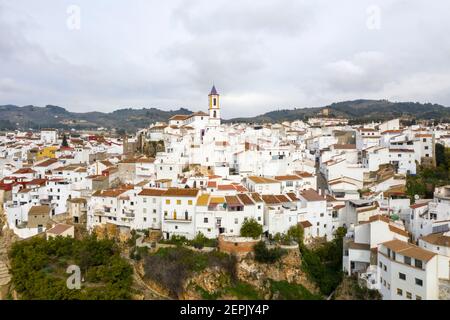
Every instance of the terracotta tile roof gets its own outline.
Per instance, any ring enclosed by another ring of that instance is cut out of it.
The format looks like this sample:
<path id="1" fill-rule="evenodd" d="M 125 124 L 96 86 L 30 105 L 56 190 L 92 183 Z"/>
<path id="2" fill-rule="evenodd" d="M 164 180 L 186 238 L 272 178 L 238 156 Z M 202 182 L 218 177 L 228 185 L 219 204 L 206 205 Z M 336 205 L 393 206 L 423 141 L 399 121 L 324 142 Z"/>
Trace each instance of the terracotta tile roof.
<path id="1" fill-rule="evenodd" d="M 310 201 L 325 201 L 325 199 L 316 191 L 312 189 L 307 189 L 309 190 L 303 190 L 300 194 L 305 200 Z"/>
<path id="2" fill-rule="evenodd" d="M 241 185 L 235 185 L 235 189 L 239 192 L 247 192 L 248 190 L 248 189 Z"/>
<path id="3" fill-rule="evenodd" d="M 281 202 L 291 202 L 291 200 L 287 197 L 284 195 L 275 195 L 276 198 Z"/>
<path id="4" fill-rule="evenodd" d="M 113 198 L 117 197 L 123 193 L 127 191 L 128 190 L 122 189 L 110 189 L 106 190 L 99 190 L 94 193 L 93 196 L 100 197 L 113 197 Z"/>
<path id="5" fill-rule="evenodd" d="M 420 239 L 426 242 L 434 245 L 446 247 L 450 247 L 450 236 L 446 235 L 445 236 L 445 232 L 441 232 L 439 233 L 435 233 L 424 236 Z"/>
<path id="6" fill-rule="evenodd" d="M 389 224 L 389 227 L 390 231 L 406 237 L 409 237 L 409 233 L 406 231 L 394 226 L 391 224 Z"/>
<path id="7" fill-rule="evenodd" d="M 250 194 L 252 199 L 254 200 L 252 201 L 259 202 L 263 202 L 263 201 L 259 193 L 253 192 L 255 193 L 252 193 Z"/>
<path id="8" fill-rule="evenodd" d="M 267 204 L 278 204 L 282 202 L 274 195 L 262 195 L 262 197 L 263 201 Z"/>
<path id="9" fill-rule="evenodd" d="M 228 206 L 242 206 L 242 204 L 237 196 L 225 196 L 225 199 Z"/>
<path id="10" fill-rule="evenodd" d="M 57 161 L 59 160 L 51 158 L 53 159 L 48 159 L 41 162 L 35 165 L 35 167 L 47 167 L 53 164 L 59 162 Z"/>
<path id="11" fill-rule="evenodd" d="M 361 250 L 370 250 L 370 246 L 369 244 L 361 243 L 355 243 L 354 241 L 350 241 L 348 245 L 350 249 Z"/>
<path id="12" fill-rule="evenodd" d="M 73 226 L 64 224 L 58 224 L 53 227 L 47 230 L 46 232 L 49 233 L 57 235 L 59 235 L 71 228 L 73 228 Z"/>
<path id="13" fill-rule="evenodd" d="M 421 202 L 423 203 L 418 203 L 411 205 L 410 206 L 411 209 L 416 209 L 422 207 L 427 206 L 429 202 Z"/>
<path id="14" fill-rule="evenodd" d="M 37 172 L 30 168 L 22 168 L 18 170 L 13 173 L 14 174 L 23 174 L 33 173 Z"/>
<path id="15" fill-rule="evenodd" d="M 37 185 L 41 186 L 45 185 L 47 180 L 45 179 L 34 179 L 26 183 L 26 185 Z"/>
<path id="16" fill-rule="evenodd" d="M 216 188 L 217 186 L 217 182 L 215 181 L 208 181 L 207 186 L 209 188 Z"/>
<path id="17" fill-rule="evenodd" d="M 295 194 L 296 193 L 287 193 L 287 196 L 293 201 L 299 201 L 299 200 Z"/>
<path id="18" fill-rule="evenodd" d="M 191 116 L 189 115 L 176 115 L 172 116 L 169 120 L 179 120 L 183 121 L 189 118 Z"/>
<path id="19" fill-rule="evenodd" d="M 71 198 L 73 199 L 69 199 L 66 201 L 73 203 L 82 203 L 86 204 L 87 202 L 87 200 L 83 198 Z"/>
<path id="20" fill-rule="evenodd" d="M 169 188 L 164 195 L 165 196 L 172 197 L 170 196 L 185 197 L 196 197 L 199 191 L 198 189 L 180 188 Z"/>
<path id="21" fill-rule="evenodd" d="M 253 182 L 257 184 L 265 184 L 276 183 L 280 183 L 279 181 L 272 179 L 263 177 L 255 176 L 249 176 L 248 179 L 249 179 Z"/>
<path id="22" fill-rule="evenodd" d="M 48 215 L 50 212 L 50 207 L 47 205 L 41 205 L 39 206 L 32 206 L 29 210 L 28 214 L 37 215 L 37 214 L 42 215 Z"/>
<path id="23" fill-rule="evenodd" d="M 236 190 L 235 186 L 233 185 L 218 185 L 217 189 L 223 191 L 232 191 Z"/>
<path id="24" fill-rule="evenodd" d="M 288 181 L 297 180 L 301 180 L 301 177 L 300 177 L 296 175 L 285 175 L 281 176 L 275 176 L 274 179 L 280 181 Z"/>
<path id="25" fill-rule="evenodd" d="M 313 177 L 314 176 L 310 173 L 303 171 L 295 171 L 295 174 L 303 178 L 309 177 Z"/>
<path id="26" fill-rule="evenodd" d="M 167 191 L 164 189 L 157 189 L 154 188 L 150 189 L 144 189 L 137 195 L 142 196 L 162 196 Z"/>
<path id="27" fill-rule="evenodd" d="M 335 149 L 342 150 L 356 149 L 356 144 L 335 144 L 331 146 Z"/>
<path id="28" fill-rule="evenodd" d="M 381 244 L 395 252 L 400 254 L 406 256 L 416 259 L 426 261 L 426 262 L 432 259 L 436 254 L 432 252 L 418 247 L 412 244 L 399 240 L 395 239 Z"/>
<path id="29" fill-rule="evenodd" d="M 420 138 L 432 138 L 432 134 L 416 134 L 415 137 Z"/>
<path id="30" fill-rule="evenodd" d="M 369 218 L 369 222 L 379 221 L 383 221 L 387 223 L 391 222 L 390 221 L 389 217 L 388 217 L 384 215 L 376 214 L 378 215 L 374 215 L 370 217 Z"/>
<path id="31" fill-rule="evenodd" d="M 237 196 L 244 205 L 254 205 L 254 203 L 251 199 L 247 194 L 237 194 Z"/>
<path id="32" fill-rule="evenodd" d="M 298 223 L 304 228 L 308 228 L 312 226 L 311 222 L 310 222 L 306 220 L 307 221 L 302 221 Z"/>
<path id="33" fill-rule="evenodd" d="M 381 134 L 398 134 L 403 132 L 403 130 L 388 130 L 381 132 Z"/>

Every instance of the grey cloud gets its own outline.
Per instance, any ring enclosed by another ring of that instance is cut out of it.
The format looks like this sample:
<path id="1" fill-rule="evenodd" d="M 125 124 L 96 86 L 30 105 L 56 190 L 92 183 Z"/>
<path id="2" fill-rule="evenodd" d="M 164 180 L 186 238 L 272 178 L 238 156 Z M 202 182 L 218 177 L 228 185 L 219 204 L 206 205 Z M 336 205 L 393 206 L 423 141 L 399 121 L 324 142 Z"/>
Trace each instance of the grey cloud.
<path id="1" fill-rule="evenodd" d="M 108 1 L 107 10 L 101 3 L 84 0 L 75 1 L 82 9 L 82 29 L 78 32 L 68 32 L 65 26 L 65 5 L 73 4 L 68 1 L 56 4 L 49 0 L 37 3 L 30 0 L 8 2 L 0 0 L 0 104 L 57 104 L 76 111 L 96 110 L 109 111 L 121 107 L 158 107 L 164 109 L 183 107 L 199 110 L 206 108 L 206 95 L 213 80 L 222 95 L 223 117 L 249 116 L 280 108 L 318 106 L 341 100 L 364 98 L 378 98 L 426 101 L 450 105 L 450 38 L 445 36 L 445 30 L 450 30 L 450 21 L 447 17 L 450 3 L 444 0 L 426 1 L 379 0 L 374 2 L 381 8 L 381 30 L 369 30 L 366 25 L 368 7 L 373 1 L 330 0 L 302 1 L 286 0 L 238 1 L 136 1 L 133 5 L 120 1 Z"/>

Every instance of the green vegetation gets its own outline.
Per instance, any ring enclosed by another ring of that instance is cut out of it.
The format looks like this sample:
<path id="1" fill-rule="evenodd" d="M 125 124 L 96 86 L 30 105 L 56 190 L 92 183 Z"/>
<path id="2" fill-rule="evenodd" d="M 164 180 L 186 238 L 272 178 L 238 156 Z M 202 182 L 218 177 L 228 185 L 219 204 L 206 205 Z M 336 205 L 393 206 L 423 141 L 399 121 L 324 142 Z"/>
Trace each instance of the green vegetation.
<path id="1" fill-rule="evenodd" d="M 415 176 L 409 175 L 407 177 L 406 188 L 406 192 L 409 198 L 414 202 L 415 195 L 418 195 L 422 198 L 433 198 L 434 188 L 450 184 L 450 148 L 446 148 L 440 144 L 436 144 L 435 148 L 436 162 L 436 168 L 417 166 L 417 173 Z"/>
<path id="2" fill-rule="evenodd" d="M 274 236 L 272 240 L 281 244 L 286 245 L 290 245 L 294 242 L 299 244 L 303 243 L 304 231 L 300 224 L 295 226 L 292 226 L 287 232 L 286 234 L 282 234 L 278 233 Z"/>
<path id="3" fill-rule="evenodd" d="M 134 260 L 139 261 L 148 256 L 148 248 L 146 247 L 133 247 L 130 251 L 130 258 Z"/>
<path id="4" fill-rule="evenodd" d="M 151 157 L 155 157 L 158 152 L 163 152 L 165 151 L 165 147 L 163 139 L 159 141 L 147 141 L 145 146 L 144 149 L 144 153 Z"/>
<path id="5" fill-rule="evenodd" d="M 198 249 L 201 249 L 205 247 L 217 247 L 218 244 L 217 239 L 210 239 L 204 236 L 203 233 L 199 232 L 194 239 L 188 242 L 190 245 Z"/>
<path id="6" fill-rule="evenodd" d="M 255 219 L 249 219 L 245 221 L 244 222 L 241 227 L 240 234 L 243 237 L 251 237 L 255 239 L 259 238 L 261 235 L 263 231 L 262 225 L 258 223 Z"/>
<path id="7" fill-rule="evenodd" d="M 282 258 L 282 256 L 286 254 L 286 250 L 279 248 L 268 249 L 266 245 L 263 241 L 261 241 L 256 244 L 255 244 L 253 248 L 254 250 L 255 259 L 257 262 L 264 263 L 274 263 L 278 261 Z"/>
<path id="8" fill-rule="evenodd" d="M 196 252 L 180 246 L 172 248 L 161 248 L 155 253 L 148 256 L 144 259 L 144 268 L 146 277 L 158 283 L 168 289 L 171 295 L 179 298 L 183 291 L 184 282 L 194 273 L 203 271 L 207 268 L 218 267 L 224 270 L 226 274 L 230 275 L 232 281 L 236 281 L 236 257 L 216 251 L 206 253 Z"/>
<path id="9" fill-rule="evenodd" d="M 64 133 L 62 142 L 61 146 L 64 147 L 69 147 L 69 146 L 66 135 Z"/>
<path id="10" fill-rule="evenodd" d="M 345 228 L 338 228 L 335 233 L 335 239 L 329 242 L 326 242 L 316 249 L 313 250 L 306 248 L 303 244 L 299 246 L 302 256 L 302 268 L 307 274 L 310 279 L 316 283 L 322 294 L 327 295 L 331 294 L 341 282 L 343 277 L 342 268 L 342 261 L 343 239 L 346 232 Z"/>
<path id="11" fill-rule="evenodd" d="M 241 281 L 237 281 L 236 283 L 229 287 L 225 288 L 224 292 L 228 294 L 236 297 L 240 300 L 248 299 L 249 300 L 257 300 L 261 299 L 260 295 L 256 289 L 251 285 L 247 283 Z"/>
<path id="12" fill-rule="evenodd" d="M 185 237 L 183 236 L 173 235 L 170 239 L 162 240 L 158 241 L 163 244 L 170 244 L 180 246 L 191 246 L 197 248 L 197 249 L 201 249 L 205 247 L 217 247 L 218 244 L 217 239 L 212 239 L 206 238 L 200 231 L 193 240 L 189 240 Z"/>
<path id="13" fill-rule="evenodd" d="M 286 281 L 275 281 L 270 279 L 270 284 L 271 290 L 277 300 L 322 300 L 322 296 L 313 294 L 301 284 L 293 284 Z"/>
<path id="14" fill-rule="evenodd" d="M 47 240 L 38 237 L 14 243 L 10 251 L 12 279 L 15 288 L 23 299 L 43 299 L 47 300 L 74 299 L 93 300 L 106 299 L 130 299 L 133 272 L 131 266 L 120 256 L 118 246 L 111 240 L 99 240 L 91 236 L 81 240 L 65 237 L 59 237 Z M 65 273 L 69 265 L 76 265 L 80 267 L 83 280 L 80 290 L 66 288 L 66 282 L 70 274 Z"/>

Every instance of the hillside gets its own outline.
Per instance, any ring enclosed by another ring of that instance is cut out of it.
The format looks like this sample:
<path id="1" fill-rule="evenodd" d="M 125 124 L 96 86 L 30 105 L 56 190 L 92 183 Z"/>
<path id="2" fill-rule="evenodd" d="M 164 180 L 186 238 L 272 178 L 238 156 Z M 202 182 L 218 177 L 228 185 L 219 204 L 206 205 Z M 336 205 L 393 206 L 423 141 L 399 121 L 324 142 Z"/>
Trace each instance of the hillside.
<path id="1" fill-rule="evenodd" d="M 68 111 L 64 108 L 50 105 L 44 107 L 30 106 L 19 107 L 14 105 L 2 105 L 0 109 L 0 130 L 25 129 L 37 129 L 47 127 L 67 129 L 89 129 L 101 127 L 123 129 L 133 132 L 137 128 L 145 128 L 151 123 L 166 121 L 175 114 L 191 114 L 190 110 L 183 108 L 177 110 L 165 111 L 155 108 L 144 108 L 138 109 L 126 108 L 107 113 L 97 112 L 76 113 Z M 400 117 L 408 119 L 427 120 L 431 119 L 438 120 L 445 120 L 450 119 L 450 109 L 438 104 L 425 104 L 410 102 L 392 102 L 385 100 L 357 100 L 335 103 L 323 107 L 286 109 L 273 111 L 253 117 L 245 118 L 234 118 L 223 121 L 228 122 L 243 122 L 254 123 L 291 121 L 299 119 L 303 120 L 318 115 L 323 108 L 330 108 L 330 116 L 343 117 L 358 121 L 384 120 Z"/>
<path id="2" fill-rule="evenodd" d="M 175 114 L 190 114 L 192 111 L 182 108 L 177 110 L 165 111 L 154 108 L 149 108 L 135 109 L 129 108 L 117 110 L 109 113 L 95 112 L 77 113 L 68 111 L 61 107 L 48 105 L 44 107 L 30 106 L 19 107 L 12 105 L 0 106 L 0 129 L 37 129 L 46 127 L 68 129 L 89 129 L 101 127 L 124 129 L 132 131 L 138 128 L 148 127 L 149 124 L 160 121 L 166 121 Z"/>
<path id="3" fill-rule="evenodd" d="M 342 117 L 354 120 L 384 120 L 399 117 L 422 120 L 427 120 L 431 119 L 440 120 L 450 118 L 450 109 L 438 104 L 425 104 L 410 102 L 392 102 L 385 100 L 355 100 L 336 103 L 323 107 L 282 110 L 272 111 L 255 117 L 247 118 L 237 118 L 228 120 L 234 122 L 255 122 L 259 123 L 263 122 L 292 121 L 298 119 L 306 119 L 310 117 L 317 116 L 322 109 L 326 108 L 330 108 L 330 116 L 338 117 Z"/>

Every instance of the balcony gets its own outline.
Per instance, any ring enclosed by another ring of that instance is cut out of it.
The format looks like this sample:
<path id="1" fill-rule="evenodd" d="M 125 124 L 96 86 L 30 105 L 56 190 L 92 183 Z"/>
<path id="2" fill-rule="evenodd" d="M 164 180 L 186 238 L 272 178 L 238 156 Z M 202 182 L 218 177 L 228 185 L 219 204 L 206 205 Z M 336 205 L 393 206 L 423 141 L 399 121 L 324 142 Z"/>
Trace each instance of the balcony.
<path id="1" fill-rule="evenodd" d="M 187 217 L 183 215 L 180 216 L 176 215 L 166 215 L 168 216 L 164 216 L 164 221 L 169 222 L 173 222 L 178 223 L 176 222 L 184 223 L 188 223 L 192 222 L 192 217 L 190 216 Z"/>

